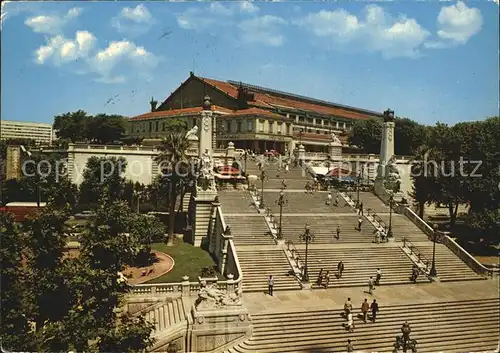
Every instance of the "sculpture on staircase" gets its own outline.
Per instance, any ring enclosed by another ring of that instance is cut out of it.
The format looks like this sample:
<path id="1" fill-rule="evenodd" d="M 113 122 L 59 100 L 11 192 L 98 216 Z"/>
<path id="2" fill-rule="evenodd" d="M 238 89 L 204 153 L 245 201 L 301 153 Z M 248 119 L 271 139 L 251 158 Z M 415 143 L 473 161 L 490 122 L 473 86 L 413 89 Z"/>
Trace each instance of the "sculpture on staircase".
<path id="1" fill-rule="evenodd" d="M 216 288 L 216 283 L 207 284 L 206 280 L 200 282 L 201 288 L 198 297 L 195 302 L 195 306 L 197 310 L 215 309 L 219 309 L 225 307 L 238 306 L 242 306 L 241 297 L 241 292 L 238 287 L 234 292 L 230 293 L 220 290 Z"/>

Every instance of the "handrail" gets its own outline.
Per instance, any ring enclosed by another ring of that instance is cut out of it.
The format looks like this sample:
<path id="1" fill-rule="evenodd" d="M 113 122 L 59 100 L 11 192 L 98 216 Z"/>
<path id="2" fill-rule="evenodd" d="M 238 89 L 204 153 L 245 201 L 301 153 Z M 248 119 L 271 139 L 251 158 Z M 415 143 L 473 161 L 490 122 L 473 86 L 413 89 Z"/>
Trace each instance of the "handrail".
<path id="1" fill-rule="evenodd" d="M 452 239 L 446 235 L 442 239 L 442 243 L 477 273 L 491 277 L 493 276 L 493 270 L 488 268 L 483 265 L 457 243 Z M 428 235 L 429 239 L 433 239 L 435 230 L 431 227 L 423 220 L 409 207 L 405 207 L 403 212 L 405 216 L 409 218 L 414 224 L 426 234 Z"/>
<path id="2" fill-rule="evenodd" d="M 409 249 L 410 250 L 410 254 L 414 254 L 418 257 L 418 261 L 424 263 L 426 267 L 426 271 L 429 271 L 429 269 L 431 261 L 423 254 L 421 252 L 412 242 L 405 237 L 403 237 L 403 247 L 405 247 Z"/>

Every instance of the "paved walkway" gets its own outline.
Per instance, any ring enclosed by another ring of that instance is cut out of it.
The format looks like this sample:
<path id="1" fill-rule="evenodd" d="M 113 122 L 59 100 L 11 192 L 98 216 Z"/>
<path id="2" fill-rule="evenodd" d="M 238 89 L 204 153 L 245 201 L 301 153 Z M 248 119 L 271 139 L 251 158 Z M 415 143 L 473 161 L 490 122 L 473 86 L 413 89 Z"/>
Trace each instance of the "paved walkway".
<path id="1" fill-rule="evenodd" d="M 381 286 L 376 289 L 373 296 L 364 292 L 368 288 L 344 288 L 320 289 L 296 291 L 277 291 L 272 297 L 263 293 L 243 293 L 244 304 L 251 314 L 263 312 L 278 312 L 333 309 L 341 310 L 347 297 L 351 297 L 354 307 L 361 306 L 362 302 L 366 297 L 370 303 L 375 298 L 379 304 L 382 316 L 384 305 L 389 305 L 438 302 L 498 298 L 498 290 L 499 282 L 498 278 L 488 280 L 439 283 L 433 283 L 413 285 L 408 284 L 402 285 Z"/>

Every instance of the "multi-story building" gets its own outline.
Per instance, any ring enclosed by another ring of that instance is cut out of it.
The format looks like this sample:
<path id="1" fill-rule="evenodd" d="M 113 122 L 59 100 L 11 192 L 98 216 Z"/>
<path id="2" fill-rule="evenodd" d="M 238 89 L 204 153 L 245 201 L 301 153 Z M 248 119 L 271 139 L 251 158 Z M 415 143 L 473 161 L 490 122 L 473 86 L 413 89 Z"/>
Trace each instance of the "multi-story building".
<path id="1" fill-rule="evenodd" d="M 4 140 L 9 139 L 15 139 L 19 138 L 24 139 L 31 139 L 35 140 L 38 144 L 48 144 L 52 143 L 54 136 L 53 129 L 51 124 L 34 122 L 0 120 L 0 139 Z"/>
<path id="2" fill-rule="evenodd" d="M 185 118 L 189 128 L 199 124 L 199 118 L 205 96 L 209 95 L 216 120 L 216 138 L 218 147 L 225 147 L 229 141 L 234 142 L 236 148 L 251 149 L 261 152 L 272 149 L 282 152 L 291 151 L 301 142 L 307 151 L 326 152 L 333 132 L 345 143 L 350 129 L 355 119 L 384 118 L 382 113 L 346 106 L 234 81 L 225 82 L 196 76 L 191 72 L 190 77 L 184 82 L 164 101 L 157 108 L 155 100 L 151 101 L 151 112 L 130 118 L 128 133 L 130 137 L 145 138 L 161 138 L 165 133 L 165 123 L 169 118 Z"/>

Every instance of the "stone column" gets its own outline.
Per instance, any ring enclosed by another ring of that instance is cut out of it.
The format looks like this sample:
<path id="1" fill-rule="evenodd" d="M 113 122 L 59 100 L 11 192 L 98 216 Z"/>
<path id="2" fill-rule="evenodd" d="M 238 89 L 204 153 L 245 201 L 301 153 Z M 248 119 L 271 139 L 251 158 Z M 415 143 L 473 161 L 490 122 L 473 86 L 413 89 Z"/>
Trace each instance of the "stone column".
<path id="1" fill-rule="evenodd" d="M 395 125 L 394 118 L 394 112 L 389 109 L 384 112 L 384 120 L 382 133 L 381 146 L 379 165 L 377 173 L 377 178 L 385 178 L 385 168 L 389 160 L 393 157 L 394 153 L 394 129 Z"/>
<path id="2" fill-rule="evenodd" d="M 305 161 L 305 148 L 301 143 L 298 147 L 298 158 L 301 163 Z"/>
<path id="3" fill-rule="evenodd" d="M 181 285 L 182 291 L 181 295 L 184 297 L 189 297 L 190 295 L 190 287 L 189 276 L 186 275 L 182 277 L 182 280 Z"/>

